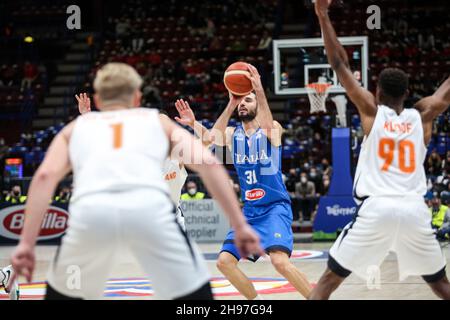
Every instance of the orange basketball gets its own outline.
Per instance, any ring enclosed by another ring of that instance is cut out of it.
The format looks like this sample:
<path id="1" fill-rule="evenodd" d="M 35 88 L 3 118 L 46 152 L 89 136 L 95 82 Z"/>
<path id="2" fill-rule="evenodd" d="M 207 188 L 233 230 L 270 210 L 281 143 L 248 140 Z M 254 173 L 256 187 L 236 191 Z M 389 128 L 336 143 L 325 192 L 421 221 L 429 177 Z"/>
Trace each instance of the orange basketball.
<path id="1" fill-rule="evenodd" d="M 251 81 L 245 75 L 250 76 L 250 73 L 248 71 L 247 63 L 243 62 L 235 62 L 229 66 L 225 72 L 224 77 L 224 84 L 228 91 L 233 94 L 239 96 L 243 96 L 249 94 L 253 89 Z"/>

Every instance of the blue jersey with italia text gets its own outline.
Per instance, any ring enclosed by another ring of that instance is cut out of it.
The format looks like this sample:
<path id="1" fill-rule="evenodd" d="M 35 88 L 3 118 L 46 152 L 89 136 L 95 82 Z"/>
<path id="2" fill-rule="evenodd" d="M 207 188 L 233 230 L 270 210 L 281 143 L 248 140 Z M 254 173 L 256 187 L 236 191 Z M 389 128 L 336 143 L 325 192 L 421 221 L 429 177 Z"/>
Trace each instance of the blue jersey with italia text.
<path id="1" fill-rule="evenodd" d="M 282 146 L 276 147 L 272 145 L 267 137 L 260 128 L 254 132 L 251 136 L 247 136 L 242 126 L 239 123 L 234 132 L 232 142 L 232 147 L 233 161 L 239 180 L 241 191 L 241 196 L 244 203 L 244 213 L 252 211 L 251 209 L 281 202 L 290 203 L 290 199 L 282 179 L 281 164 L 282 159 L 281 154 Z"/>

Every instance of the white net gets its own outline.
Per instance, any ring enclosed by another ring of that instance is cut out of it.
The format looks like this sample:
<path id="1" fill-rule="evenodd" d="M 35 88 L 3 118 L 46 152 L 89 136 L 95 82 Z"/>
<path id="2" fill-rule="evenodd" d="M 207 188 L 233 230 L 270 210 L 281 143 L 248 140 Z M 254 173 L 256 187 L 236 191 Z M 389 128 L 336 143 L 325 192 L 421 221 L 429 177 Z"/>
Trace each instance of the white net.
<path id="1" fill-rule="evenodd" d="M 343 95 L 337 95 L 330 99 L 334 102 L 335 106 L 336 104 L 337 116 L 337 126 L 340 127 L 347 127 L 347 119 L 346 114 L 347 98 Z"/>
<path id="2" fill-rule="evenodd" d="M 308 84 L 306 88 L 307 90 L 310 103 L 310 113 L 326 112 L 326 100 L 328 96 L 328 89 L 332 86 L 327 83 L 318 82 L 320 83 L 314 83 Z"/>

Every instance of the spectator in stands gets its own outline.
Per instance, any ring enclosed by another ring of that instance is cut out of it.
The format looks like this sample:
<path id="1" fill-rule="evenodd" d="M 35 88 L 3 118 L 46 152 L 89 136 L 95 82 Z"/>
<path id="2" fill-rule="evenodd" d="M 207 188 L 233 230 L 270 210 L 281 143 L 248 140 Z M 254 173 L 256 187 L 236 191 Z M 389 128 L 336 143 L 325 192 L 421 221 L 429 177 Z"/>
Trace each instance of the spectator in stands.
<path id="1" fill-rule="evenodd" d="M 161 102 L 161 98 L 159 89 L 155 86 L 153 81 L 148 83 L 147 83 L 142 90 L 144 100 L 146 101 L 144 102 L 149 102 L 153 104 L 155 103 L 159 103 Z"/>
<path id="2" fill-rule="evenodd" d="M 312 166 L 309 171 L 309 180 L 313 182 L 315 186 L 315 190 L 319 190 L 320 189 L 320 185 L 322 182 L 322 176 L 315 166 Z"/>
<path id="3" fill-rule="evenodd" d="M 428 162 L 428 167 L 429 173 L 431 173 L 435 174 L 439 172 L 441 168 L 442 162 L 440 155 L 438 154 L 436 150 L 433 150 L 428 159 L 427 164 Z"/>
<path id="4" fill-rule="evenodd" d="M 332 168 L 329 163 L 329 160 L 327 158 L 323 158 L 321 161 L 322 173 L 325 176 L 329 176 L 327 177 L 331 178 L 332 172 Z"/>
<path id="5" fill-rule="evenodd" d="M 262 37 L 259 42 L 258 46 L 257 47 L 258 50 L 263 50 L 268 49 L 271 43 L 272 39 L 272 38 L 267 30 L 264 30 Z"/>
<path id="6" fill-rule="evenodd" d="M 131 44 L 132 44 L 132 49 L 134 53 L 140 53 L 144 45 L 144 41 L 142 33 L 140 30 L 136 30 L 132 33 L 134 33 Z"/>
<path id="7" fill-rule="evenodd" d="M 0 77 L 2 81 L 1 85 L 3 86 L 10 87 L 15 86 L 20 84 L 20 81 L 18 71 L 18 66 L 16 65 L 2 65 L 2 68 L 0 72 Z"/>
<path id="8" fill-rule="evenodd" d="M 187 192 L 181 195 L 181 200 L 200 200 L 205 198 L 205 193 L 198 191 L 197 184 L 193 181 L 188 181 L 186 185 L 186 188 Z"/>
<path id="9" fill-rule="evenodd" d="M 330 183 L 330 177 L 327 175 L 323 175 L 322 184 L 322 188 L 320 192 L 321 195 L 324 196 L 328 194 Z"/>
<path id="10" fill-rule="evenodd" d="M 299 204 L 302 214 L 300 220 L 310 219 L 313 207 L 312 206 L 316 196 L 315 186 L 313 182 L 308 180 L 308 176 L 306 172 L 302 172 L 300 176 L 300 181 L 296 185 L 296 197 L 298 200 Z"/>
<path id="11" fill-rule="evenodd" d="M 434 182 L 435 184 L 435 190 L 439 193 L 440 193 L 446 189 L 450 179 L 450 174 L 447 169 L 444 169 L 441 174 L 437 176 Z"/>
<path id="12" fill-rule="evenodd" d="M 23 75 L 24 75 L 23 79 L 21 83 L 21 91 L 31 88 L 31 87 L 33 83 L 36 79 L 38 75 L 38 69 L 36 65 L 28 61 L 26 61 L 23 68 Z"/>
<path id="13" fill-rule="evenodd" d="M 5 197 L 5 202 L 7 202 L 11 204 L 22 204 L 26 202 L 27 196 L 23 195 L 22 196 L 21 187 L 18 185 L 14 185 L 11 190 L 9 194 Z"/>
<path id="14" fill-rule="evenodd" d="M 212 39 L 214 37 L 216 30 L 215 24 L 214 23 L 212 19 L 208 18 L 207 20 L 206 18 L 206 23 L 205 34 L 208 39 Z"/>
<path id="15" fill-rule="evenodd" d="M 441 192 L 440 196 L 442 203 L 448 206 L 450 206 L 450 183 L 448 182 L 447 181 L 446 189 Z"/>
<path id="16" fill-rule="evenodd" d="M 449 207 L 442 204 L 440 199 L 438 195 L 435 195 L 431 201 L 431 205 L 430 212 L 432 216 L 432 226 L 437 232 L 437 236 L 439 240 L 449 239 L 450 227 L 450 211 Z"/>
<path id="17" fill-rule="evenodd" d="M 442 162 L 442 168 L 448 172 L 450 172 L 450 150 L 447 150 L 446 157 Z"/>
<path id="18" fill-rule="evenodd" d="M 57 196 L 55 197 L 54 201 L 58 203 L 64 204 L 69 203 L 71 195 L 71 189 L 68 187 L 62 187 Z"/>

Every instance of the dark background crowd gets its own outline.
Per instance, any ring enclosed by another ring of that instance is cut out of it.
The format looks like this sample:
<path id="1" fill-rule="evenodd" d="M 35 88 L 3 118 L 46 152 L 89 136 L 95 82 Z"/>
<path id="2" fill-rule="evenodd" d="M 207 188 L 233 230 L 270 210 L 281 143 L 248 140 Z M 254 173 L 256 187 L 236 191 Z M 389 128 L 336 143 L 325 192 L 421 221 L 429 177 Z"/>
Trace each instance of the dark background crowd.
<path id="1" fill-rule="evenodd" d="M 320 33 L 309 1 L 264 0 L 253 2 L 233 0 L 200 1 L 172 0 L 166 2 L 135 0 L 117 2 L 95 1 L 6 1 L 0 3 L 0 164 L 2 175 L 0 183 L 2 202 L 24 200 L 29 179 L 15 179 L 6 168 L 5 159 L 21 158 L 24 177 L 30 177 L 40 163 L 51 140 L 64 124 L 78 115 L 73 94 L 83 92 L 92 93 L 92 83 L 96 70 L 106 62 L 115 61 L 125 62 L 135 67 L 144 79 L 143 107 L 164 109 L 173 117 L 176 112 L 173 104 L 176 98 L 186 98 L 191 104 L 197 117 L 209 129 L 227 102 L 228 94 L 222 82 L 223 72 L 230 63 L 241 59 L 254 64 L 262 75 L 269 102 L 273 100 L 272 40 L 281 38 L 318 37 Z M 381 0 L 377 2 L 382 11 L 382 30 L 367 30 L 366 0 L 347 0 L 342 7 L 333 10 L 332 15 L 339 36 L 368 35 L 370 45 L 370 90 L 374 91 L 379 71 L 388 66 L 400 67 L 410 75 L 410 93 L 409 106 L 422 97 L 432 94 L 442 80 L 448 77 L 450 68 L 450 23 L 446 1 L 423 1 Z M 327 193 L 332 175 L 331 150 L 331 130 L 335 125 L 335 112 L 332 106 L 326 114 L 310 115 L 308 99 L 304 96 L 284 100 L 284 110 L 273 114 L 286 130 L 283 139 L 283 170 L 286 187 L 291 197 L 296 220 L 311 220 L 314 216 L 319 198 Z M 436 120 L 425 166 L 428 186 L 427 198 L 440 197 L 445 204 L 449 202 L 450 147 L 449 111 Z M 347 112 L 348 123 L 352 133 L 352 167 L 354 171 L 363 135 L 359 118 L 350 102 Z M 67 7 L 73 2 L 79 3 L 82 10 L 82 31 L 66 29 Z M 67 182 L 54 196 L 64 200 L 71 194 Z M 200 180 L 191 176 L 196 191 L 208 196 Z M 237 194 L 240 190 L 235 175 L 229 166 Z"/>

